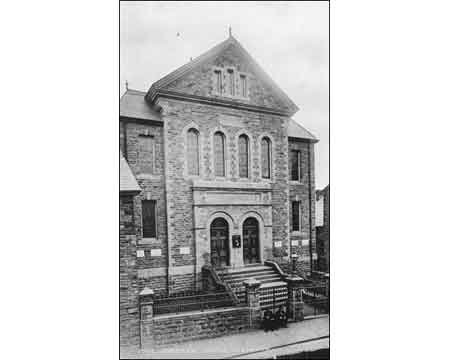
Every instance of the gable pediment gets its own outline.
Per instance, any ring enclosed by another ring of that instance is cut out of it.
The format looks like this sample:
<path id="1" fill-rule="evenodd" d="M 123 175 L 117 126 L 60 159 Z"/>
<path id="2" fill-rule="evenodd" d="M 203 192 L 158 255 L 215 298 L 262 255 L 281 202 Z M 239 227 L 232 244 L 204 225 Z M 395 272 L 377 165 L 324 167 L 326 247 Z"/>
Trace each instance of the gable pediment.
<path id="1" fill-rule="evenodd" d="M 153 84 L 148 93 L 150 100 L 154 100 L 158 93 L 170 93 L 216 102 L 239 105 L 246 107 L 266 109 L 271 111 L 285 114 L 290 116 L 298 110 L 297 106 L 288 97 L 259 66 L 239 43 L 231 36 L 229 39 Z"/>

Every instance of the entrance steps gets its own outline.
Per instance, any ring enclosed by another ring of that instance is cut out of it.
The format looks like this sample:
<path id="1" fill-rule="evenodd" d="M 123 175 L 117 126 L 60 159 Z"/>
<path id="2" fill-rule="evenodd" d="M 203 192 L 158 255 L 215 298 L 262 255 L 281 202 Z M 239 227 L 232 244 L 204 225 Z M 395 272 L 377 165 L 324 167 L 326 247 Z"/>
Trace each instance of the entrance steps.
<path id="1" fill-rule="evenodd" d="M 262 309 L 272 308 L 283 305 L 287 302 L 287 284 L 279 273 L 272 268 L 272 267 L 260 264 L 254 264 L 241 267 L 218 270 L 217 273 L 222 280 L 227 283 L 235 294 L 241 304 L 246 303 L 245 281 L 252 278 L 257 280 L 261 283 L 260 292 L 260 304 Z"/>

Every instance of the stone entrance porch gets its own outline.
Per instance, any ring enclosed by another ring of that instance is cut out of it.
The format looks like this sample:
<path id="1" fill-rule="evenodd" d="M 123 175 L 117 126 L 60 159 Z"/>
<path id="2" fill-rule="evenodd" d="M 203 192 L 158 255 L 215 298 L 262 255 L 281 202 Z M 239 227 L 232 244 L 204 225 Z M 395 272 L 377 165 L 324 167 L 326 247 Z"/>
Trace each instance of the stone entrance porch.
<path id="1" fill-rule="evenodd" d="M 200 279 L 202 266 L 211 263 L 211 225 L 215 219 L 222 218 L 228 223 L 228 240 L 229 264 L 228 268 L 244 267 L 243 240 L 243 224 L 249 218 L 254 218 L 258 221 L 259 247 L 259 258 L 262 263 L 266 260 L 271 258 L 272 250 L 272 187 L 270 183 L 262 183 L 219 181 L 214 182 L 193 180 L 193 201 L 195 249 L 196 258 L 195 271 L 198 279 Z M 233 247 L 233 236 L 240 236 L 240 247 Z M 201 285 L 201 280 L 196 282 Z"/>

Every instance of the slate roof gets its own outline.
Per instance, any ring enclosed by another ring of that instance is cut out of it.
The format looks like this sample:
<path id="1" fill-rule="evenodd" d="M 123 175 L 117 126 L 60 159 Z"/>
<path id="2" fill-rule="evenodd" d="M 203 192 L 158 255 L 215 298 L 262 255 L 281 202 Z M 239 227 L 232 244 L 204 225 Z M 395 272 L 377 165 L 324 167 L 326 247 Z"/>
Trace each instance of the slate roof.
<path id="1" fill-rule="evenodd" d="M 314 135 L 304 128 L 294 120 L 290 119 L 289 121 L 288 128 L 288 137 L 311 140 L 309 141 L 313 142 L 317 142 L 319 141 Z"/>
<path id="2" fill-rule="evenodd" d="M 218 55 L 230 45 L 232 44 L 236 46 L 253 67 L 256 73 L 261 79 L 266 81 L 291 110 L 291 115 L 299 110 L 297 106 L 288 96 L 271 78 L 235 38 L 231 35 L 226 40 L 220 43 L 201 55 L 165 76 L 154 83 L 152 85 L 148 92 L 149 95 L 156 90 L 161 88 L 169 84 L 195 68 L 201 64 Z"/>
<path id="3" fill-rule="evenodd" d="M 136 180 L 126 160 L 123 156 L 121 150 L 120 153 L 120 192 L 138 192 L 142 191 Z"/>
<path id="4" fill-rule="evenodd" d="M 120 100 L 120 116 L 138 119 L 151 120 L 158 121 L 162 121 L 160 113 L 151 107 L 145 100 L 145 92 L 134 90 L 128 89 L 123 95 Z"/>

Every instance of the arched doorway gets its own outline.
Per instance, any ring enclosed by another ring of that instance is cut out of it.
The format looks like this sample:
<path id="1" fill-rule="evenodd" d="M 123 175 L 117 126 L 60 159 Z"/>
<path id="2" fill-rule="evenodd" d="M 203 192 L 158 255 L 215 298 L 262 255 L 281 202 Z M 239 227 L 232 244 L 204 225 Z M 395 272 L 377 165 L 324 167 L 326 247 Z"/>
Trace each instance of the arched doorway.
<path id="1" fill-rule="evenodd" d="M 217 218 L 211 223 L 210 230 L 211 252 L 211 262 L 212 266 L 217 267 L 223 267 L 229 265 L 229 233 L 228 224 L 226 220 L 222 218 Z"/>
<path id="2" fill-rule="evenodd" d="M 243 250 L 244 264 L 260 263 L 259 238 L 259 225 L 257 220 L 253 217 L 249 217 L 244 221 L 243 226 Z"/>

